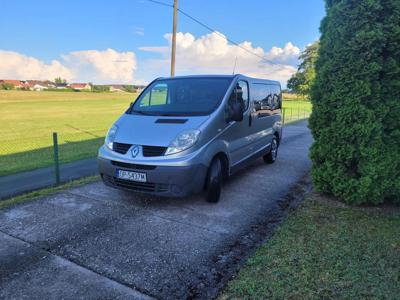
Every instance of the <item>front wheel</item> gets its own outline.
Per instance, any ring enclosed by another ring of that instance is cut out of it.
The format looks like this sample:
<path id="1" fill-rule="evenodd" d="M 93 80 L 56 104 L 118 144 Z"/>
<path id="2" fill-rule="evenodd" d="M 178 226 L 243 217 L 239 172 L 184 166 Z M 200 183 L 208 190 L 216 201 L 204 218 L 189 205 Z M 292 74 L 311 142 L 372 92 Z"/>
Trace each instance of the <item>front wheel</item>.
<path id="1" fill-rule="evenodd" d="M 215 203 L 219 201 L 221 193 L 222 185 L 222 168 L 220 159 L 216 158 L 215 158 L 210 165 L 206 179 L 206 184 L 205 188 L 206 192 L 206 199 L 208 202 Z"/>
<path id="2" fill-rule="evenodd" d="M 277 138 L 274 136 L 271 142 L 271 147 L 270 152 L 263 157 L 265 163 L 271 164 L 275 162 L 277 158 L 279 144 Z"/>

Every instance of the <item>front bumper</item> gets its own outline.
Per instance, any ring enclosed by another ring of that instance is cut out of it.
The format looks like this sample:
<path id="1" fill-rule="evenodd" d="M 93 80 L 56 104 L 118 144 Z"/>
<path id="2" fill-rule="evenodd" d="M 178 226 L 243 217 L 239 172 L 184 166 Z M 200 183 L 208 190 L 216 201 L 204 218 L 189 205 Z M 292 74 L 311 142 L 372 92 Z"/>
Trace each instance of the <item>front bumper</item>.
<path id="1" fill-rule="evenodd" d="M 112 160 L 98 156 L 98 163 L 99 171 L 104 183 L 109 186 L 116 188 L 137 192 L 157 195 L 169 197 L 183 197 L 192 194 L 202 192 L 207 171 L 207 167 L 202 164 L 197 164 L 182 166 L 165 166 L 134 164 L 132 162 L 117 160 Z M 121 169 L 126 170 L 146 173 L 147 178 L 147 182 L 143 183 L 126 180 L 122 180 L 115 177 L 117 169 Z"/>

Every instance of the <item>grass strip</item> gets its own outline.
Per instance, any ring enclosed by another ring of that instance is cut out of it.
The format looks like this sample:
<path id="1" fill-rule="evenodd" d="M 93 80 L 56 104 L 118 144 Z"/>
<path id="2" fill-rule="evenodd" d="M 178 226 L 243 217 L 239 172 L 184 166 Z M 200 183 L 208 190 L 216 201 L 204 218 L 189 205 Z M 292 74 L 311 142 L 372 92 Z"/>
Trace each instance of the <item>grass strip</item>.
<path id="1" fill-rule="evenodd" d="M 30 201 L 34 200 L 38 198 L 50 195 L 67 189 L 94 182 L 99 180 L 100 176 L 94 176 L 86 177 L 75 180 L 70 181 L 66 183 L 59 185 L 37 190 L 10 198 L 4 200 L 0 200 L 0 209 L 6 208 L 12 206 Z"/>
<path id="2" fill-rule="evenodd" d="M 257 251 L 240 271 L 237 277 L 228 284 L 220 299 L 398 299 L 400 292 L 400 207 L 363 208 L 346 206 L 321 196 L 312 195 L 280 226 L 274 236 L 261 247 Z"/>

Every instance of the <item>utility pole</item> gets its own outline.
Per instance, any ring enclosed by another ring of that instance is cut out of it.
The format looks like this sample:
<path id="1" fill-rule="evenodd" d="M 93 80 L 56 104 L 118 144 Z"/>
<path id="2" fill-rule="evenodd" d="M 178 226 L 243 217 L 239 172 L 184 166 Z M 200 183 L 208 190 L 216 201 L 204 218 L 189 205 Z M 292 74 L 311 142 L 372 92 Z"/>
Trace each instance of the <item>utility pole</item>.
<path id="1" fill-rule="evenodd" d="M 173 27 L 172 42 L 171 61 L 171 76 L 172 78 L 175 74 L 175 66 L 176 48 L 176 38 L 177 20 L 178 1 L 179 0 L 174 0 L 173 10 L 174 8 L 173 17 Z"/>

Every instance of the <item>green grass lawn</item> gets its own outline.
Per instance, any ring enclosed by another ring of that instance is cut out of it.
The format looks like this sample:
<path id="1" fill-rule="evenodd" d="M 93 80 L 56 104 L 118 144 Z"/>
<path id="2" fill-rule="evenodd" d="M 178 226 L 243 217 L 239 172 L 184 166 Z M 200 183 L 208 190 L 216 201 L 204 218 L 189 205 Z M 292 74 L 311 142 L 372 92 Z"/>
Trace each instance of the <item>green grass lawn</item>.
<path id="1" fill-rule="evenodd" d="M 128 93 L 54 92 L 14 91 L 8 91 L 0 90 L 0 176 L 4 175 L 51 165 L 53 163 L 52 132 L 58 132 L 60 162 L 63 163 L 95 156 L 99 147 L 103 142 L 104 136 L 111 125 L 127 108 L 137 95 Z M 284 95 L 283 105 L 286 109 L 286 120 L 289 121 L 306 116 L 306 112 L 311 110 L 310 103 L 299 98 L 295 98 L 291 95 L 286 99 Z M 154 95 L 152 102 L 159 101 L 159 95 Z"/>
<path id="2" fill-rule="evenodd" d="M 58 132 L 60 147 L 60 158 L 62 163 L 82 158 L 95 156 L 98 148 L 101 144 L 107 130 L 120 114 L 124 112 L 132 101 L 136 98 L 136 94 L 124 93 L 53 92 L 13 91 L 2 91 L 0 93 L 0 143 L 0 176 L 3 175 L 50 165 L 53 159 L 52 152 L 52 131 Z"/>
<path id="3" fill-rule="evenodd" d="M 278 229 L 272 239 L 268 241 L 251 257 L 235 279 L 229 283 L 220 299 L 399 299 L 400 291 L 400 207 L 368 208 L 347 207 L 337 202 L 313 195 L 302 204 Z"/>
<path id="4" fill-rule="evenodd" d="M 312 108 L 311 102 L 305 99 L 295 95 L 289 94 L 283 94 L 283 102 L 284 115 L 285 123 L 289 123 L 297 120 L 300 119 L 308 118 L 311 112 Z"/>

